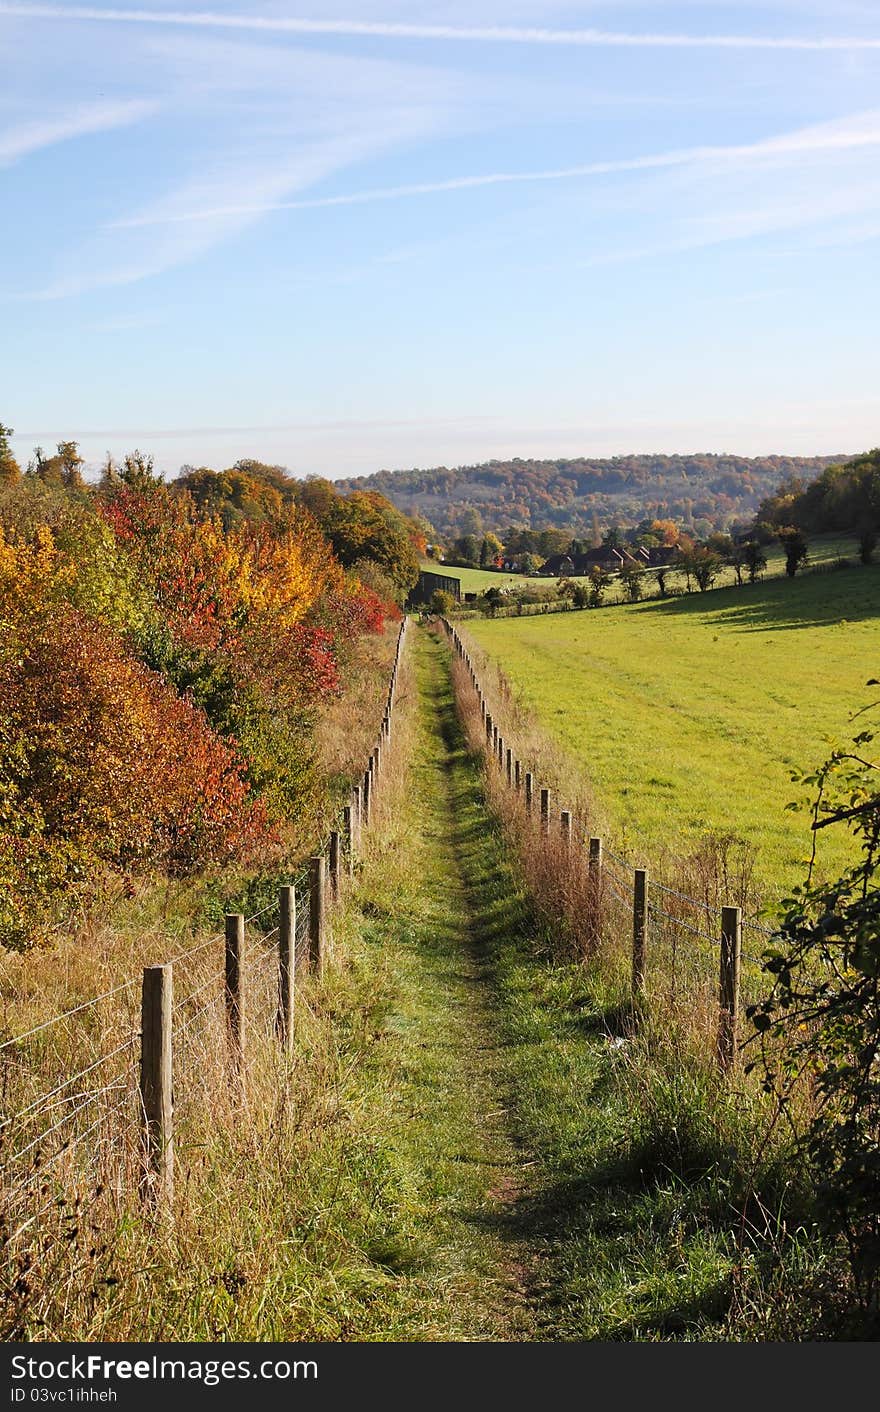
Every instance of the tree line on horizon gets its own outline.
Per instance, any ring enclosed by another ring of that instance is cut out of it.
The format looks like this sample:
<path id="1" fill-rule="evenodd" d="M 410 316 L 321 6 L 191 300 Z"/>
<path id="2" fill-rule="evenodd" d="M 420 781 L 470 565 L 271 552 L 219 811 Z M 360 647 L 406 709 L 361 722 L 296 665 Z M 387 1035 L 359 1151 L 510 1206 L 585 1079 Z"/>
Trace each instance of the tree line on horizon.
<path id="1" fill-rule="evenodd" d="M 390 498 L 405 514 L 425 519 L 441 542 L 467 534 L 504 533 L 511 526 L 534 531 L 561 529 L 582 538 L 615 525 L 628 529 L 646 518 L 673 519 L 697 539 L 751 520 L 761 500 L 788 478 L 809 478 L 845 458 L 838 456 L 784 456 L 750 457 L 710 453 L 689 455 L 627 455 L 608 458 L 509 459 L 467 466 L 388 471 L 337 482 L 341 491 L 375 490 Z"/>

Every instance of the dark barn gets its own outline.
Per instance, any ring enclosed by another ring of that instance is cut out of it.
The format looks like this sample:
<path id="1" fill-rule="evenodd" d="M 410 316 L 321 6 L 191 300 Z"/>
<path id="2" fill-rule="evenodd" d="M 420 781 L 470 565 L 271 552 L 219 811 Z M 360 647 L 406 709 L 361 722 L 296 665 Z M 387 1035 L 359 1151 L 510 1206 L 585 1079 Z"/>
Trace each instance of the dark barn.
<path id="1" fill-rule="evenodd" d="M 450 593 L 457 602 L 461 602 L 461 587 L 459 579 L 451 576 L 429 571 L 421 571 L 418 582 L 410 592 L 408 603 L 412 606 L 427 605 L 435 591 L 440 590 Z"/>

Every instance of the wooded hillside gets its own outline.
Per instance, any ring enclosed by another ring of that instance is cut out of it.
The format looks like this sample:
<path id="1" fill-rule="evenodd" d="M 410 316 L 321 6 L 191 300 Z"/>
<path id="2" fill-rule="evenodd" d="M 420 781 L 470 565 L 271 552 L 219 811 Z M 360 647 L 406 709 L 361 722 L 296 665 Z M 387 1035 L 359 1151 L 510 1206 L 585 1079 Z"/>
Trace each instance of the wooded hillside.
<path id="1" fill-rule="evenodd" d="M 703 535 L 754 515 L 760 501 L 789 476 L 810 479 L 845 457 L 797 457 L 780 455 L 758 458 L 714 454 L 666 455 L 623 455 L 609 459 L 501 460 L 470 466 L 388 471 L 336 483 L 338 491 L 371 490 L 383 493 L 405 514 L 425 517 L 440 537 L 485 530 L 502 531 L 512 526 L 540 528 L 556 526 L 585 531 L 638 522 L 648 515 L 690 523 Z"/>

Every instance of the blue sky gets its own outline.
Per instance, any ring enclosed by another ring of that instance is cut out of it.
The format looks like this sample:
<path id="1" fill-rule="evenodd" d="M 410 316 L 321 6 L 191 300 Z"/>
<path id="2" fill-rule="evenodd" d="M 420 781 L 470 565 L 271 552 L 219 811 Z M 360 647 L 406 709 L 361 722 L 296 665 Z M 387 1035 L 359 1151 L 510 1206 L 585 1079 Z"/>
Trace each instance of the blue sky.
<path id="1" fill-rule="evenodd" d="M 15 426 L 20 456 L 65 436 L 78 439 L 90 461 L 140 445 L 170 472 L 183 463 L 226 465 L 245 454 L 332 476 L 403 466 L 464 463 L 492 456 L 610 454 L 634 451 L 853 452 L 880 441 L 876 343 L 880 234 L 880 10 L 879 0 L 641 0 L 434 0 L 218 0 L 192 12 L 183 0 L 89 6 L 0 2 L 0 155 L 4 217 L 0 234 L 0 419 Z"/>

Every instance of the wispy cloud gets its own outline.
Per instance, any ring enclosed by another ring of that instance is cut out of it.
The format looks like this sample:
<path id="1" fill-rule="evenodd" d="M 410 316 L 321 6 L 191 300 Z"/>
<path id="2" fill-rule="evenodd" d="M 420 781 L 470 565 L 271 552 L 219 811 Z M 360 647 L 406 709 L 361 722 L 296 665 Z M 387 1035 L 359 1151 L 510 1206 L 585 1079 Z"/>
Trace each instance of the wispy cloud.
<path id="1" fill-rule="evenodd" d="M 748 144 L 702 146 L 634 157 L 533 171 L 486 173 L 466 176 L 266 204 L 248 202 L 225 207 L 151 213 L 121 219 L 110 224 L 117 229 L 164 223 L 182 223 L 267 213 L 354 205 L 501 185 L 560 181 L 697 166 L 719 168 L 868 148 L 880 146 L 880 110 L 872 110 L 840 122 L 816 125 Z"/>
<path id="2" fill-rule="evenodd" d="M 72 297 L 94 289 L 124 286 L 191 261 L 246 228 L 260 213 L 324 181 L 355 162 L 372 160 L 427 136 L 449 132 L 465 110 L 473 112 L 475 103 L 458 76 L 377 59 L 325 54 L 302 48 L 244 44 L 206 36 L 194 39 L 161 40 L 166 108 L 179 110 L 195 144 L 177 181 L 151 196 L 127 218 L 127 235 L 100 229 L 80 247 L 61 249 L 57 277 L 18 298 L 41 301 Z M 206 75 L 191 112 L 191 77 L 193 73 Z M 191 210 L 212 214 L 196 223 L 178 219 Z M 238 209 L 240 192 L 247 192 L 254 210 Z"/>
<path id="3" fill-rule="evenodd" d="M 158 111 L 159 103 L 149 100 L 134 99 L 119 101 L 98 102 L 83 104 L 52 117 L 46 117 L 17 125 L 0 132 L 0 166 L 7 166 L 47 147 L 84 136 L 113 130 L 138 122 Z"/>
<path id="4" fill-rule="evenodd" d="M 209 11 L 172 11 L 17 3 L 0 0 L 0 14 L 22 17 L 61 19 L 70 21 L 191 27 L 311 36 L 328 36 L 584 47 L 822 51 L 880 50 L 880 38 L 861 36 L 808 36 L 753 34 L 693 34 L 528 27 L 433 24 L 407 22 L 304 18 L 270 15 L 263 16 Z"/>

